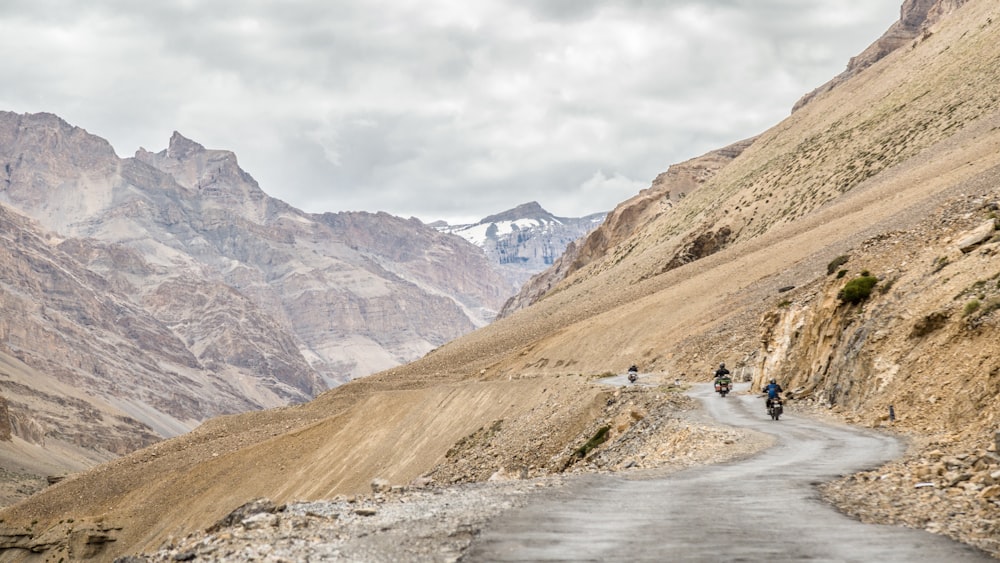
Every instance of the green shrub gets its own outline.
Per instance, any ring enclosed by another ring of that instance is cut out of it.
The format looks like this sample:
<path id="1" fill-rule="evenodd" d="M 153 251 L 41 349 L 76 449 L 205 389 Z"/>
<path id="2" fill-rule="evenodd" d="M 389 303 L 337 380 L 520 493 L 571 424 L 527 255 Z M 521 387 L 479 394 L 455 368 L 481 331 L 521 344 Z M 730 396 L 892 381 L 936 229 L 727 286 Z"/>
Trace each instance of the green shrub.
<path id="1" fill-rule="evenodd" d="M 849 259 L 849 255 L 841 255 L 836 258 L 829 263 L 827 267 L 827 274 L 829 275 L 834 273 L 841 266 L 846 263 Z"/>
<path id="2" fill-rule="evenodd" d="M 971 299 L 964 307 L 963 312 L 963 316 L 967 316 L 977 311 L 981 307 L 981 302 L 977 299 Z"/>
<path id="3" fill-rule="evenodd" d="M 871 294 L 873 288 L 879 280 L 875 277 L 870 275 L 862 275 L 847 282 L 844 287 L 838 294 L 838 298 L 843 302 L 856 304 L 867 299 Z"/>
<path id="4" fill-rule="evenodd" d="M 889 292 L 898 279 L 898 276 L 892 278 L 888 280 L 883 281 L 883 283 L 879 285 L 880 292 L 884 294 Z"/>
<path id="5" fill-rule="evenodd" d="M 582 446 L 576 450 L 575 455 L 580 458 L 584 458 L 588 453 L 602 444 L 608 439 L 608 434 L 611 427 L 606 425 L 601 427 L 590 440 L 589 440 Z"/>
<path id="6" fill-rule="evenodd" d="M 837 279 L 841 279 L 841 278 L 845 277 L 849 270 L 843 269 L 837 273 Z"/>
<path id="7" fill-rule="evenodd" d="M 932 273 L 936 273 L 943 269 L 943 268 L 949 264 L 949 259 L 943 256 L 935 259 L 932 266 Z"/>

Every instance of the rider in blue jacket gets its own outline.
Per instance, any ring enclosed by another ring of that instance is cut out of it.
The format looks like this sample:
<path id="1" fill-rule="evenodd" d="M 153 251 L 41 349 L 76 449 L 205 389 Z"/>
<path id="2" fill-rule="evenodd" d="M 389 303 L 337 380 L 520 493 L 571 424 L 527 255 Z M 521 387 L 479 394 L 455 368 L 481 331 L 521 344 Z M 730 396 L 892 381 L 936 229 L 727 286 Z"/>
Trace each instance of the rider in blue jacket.
<path id="1" fill-rule="evenodd" d="M 766 408 L 770 408 L 772 399 L 780 398 L 780 393 L 784 391 L 781 386 L 777 384 L 775 379 L 772 378 L 769 384 L 764 387 L 763 391 L 767 393 L 768 396 L 766 400 Z"/>

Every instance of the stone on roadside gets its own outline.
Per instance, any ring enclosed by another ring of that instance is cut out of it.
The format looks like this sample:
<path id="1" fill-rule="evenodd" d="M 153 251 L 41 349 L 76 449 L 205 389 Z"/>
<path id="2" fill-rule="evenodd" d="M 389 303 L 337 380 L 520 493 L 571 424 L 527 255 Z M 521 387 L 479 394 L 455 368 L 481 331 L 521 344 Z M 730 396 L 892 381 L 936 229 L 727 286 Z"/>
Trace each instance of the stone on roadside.
<path id="1" fill-rule="evenodd" d="M 416 489 L 421 489 L 426 488 L 430 486 L 434 483 L 434 479 L 430 477 L 424 476 L 419 476 L 410 482 L 410 487 Z"/>
<path id="2" fill-rule="evenodd" d="M 244 528 L 248 530 L 273 528 L 279 526 L 279 518 L 277 514 L 266 512 L 258 512 L 244 519 L 241 523 Z"/>
<path id="3" fill-rule="evenodd" d="M 225 517 L 207 529 L 207 533 L 213 533 L 223 529 L 243 522 L 253 516 L 261 513 L 272 514 L 283 509 L 285 507 L 276 505 L 268 499 L 264 498 L 258 498 L 242 505 L 230 513 Z"/>

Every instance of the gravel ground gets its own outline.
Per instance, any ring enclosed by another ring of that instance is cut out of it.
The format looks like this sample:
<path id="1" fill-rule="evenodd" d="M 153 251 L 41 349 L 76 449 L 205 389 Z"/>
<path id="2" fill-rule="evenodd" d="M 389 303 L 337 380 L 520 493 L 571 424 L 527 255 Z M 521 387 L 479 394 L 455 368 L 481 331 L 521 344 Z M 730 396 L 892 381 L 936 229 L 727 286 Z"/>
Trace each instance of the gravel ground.
<path id="1" fill-rule="evenodd" d="M 232 522 L 210 532 L 184 538 L 151 555 L 120 558 L 120 562 L 157 561 L 252 561 L 275 562 L 318 561 L 457 561 L 484 523 L 503 511 L 524 505 L 532 493 L 562 484 L 562 476 L 518 481 L 475 483 L 439 487 L 395 489 L 361 497 L 315 502 L 298 502 L 276 507 L 265 500 L 237 511 Z"/>
<path id="2" fill-rule="evenodd" d="M 1000 557 L 1000 458 L 995 444 L 970 447 L 966 444 L 954 444 L 944 439 L 916 449 L 905 457 L 874 470 L 851 475 L 820 487 L 824 497 L 848 514 L 868 523 L 891 524 L 926 530 L 978 547 L 996 558 Z"/>

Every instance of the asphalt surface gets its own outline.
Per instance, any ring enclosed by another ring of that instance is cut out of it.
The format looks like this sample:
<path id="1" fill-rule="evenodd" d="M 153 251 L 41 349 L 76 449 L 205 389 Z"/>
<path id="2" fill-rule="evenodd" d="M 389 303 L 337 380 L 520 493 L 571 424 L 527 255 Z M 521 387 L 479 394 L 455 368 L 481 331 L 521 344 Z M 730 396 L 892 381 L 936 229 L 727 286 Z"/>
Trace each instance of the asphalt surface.
<path id="1" fill-rule="evenodd" d="M 871 525 L 846 517 L 821 500 L 814 484 L 879 465 L 901 454 L 903 446 L 892 437 L 847 426 L 835 426 L 787 413 L 778 422 L 769 419 L 761 398 L 740 393 L 746 385 L 737 386 L 737 392 L 722 399 L 707 384 L 698 386 L 691 394 L 702 400 L 711 416 L 726 423 L 770 433 L 777 437 L 776 445 L 751 458 L 737 462 L 692 469 L 664 476 L 591 475 L 560 489 L 519 510 L 509 512 L 489 524 L 466 553 L 462 561 L 588 561 L 777 562 L 794 561 L 831 562 L 929 562 L 996 561 L 984 553 L 939 535 L 902 527 Z"/>

